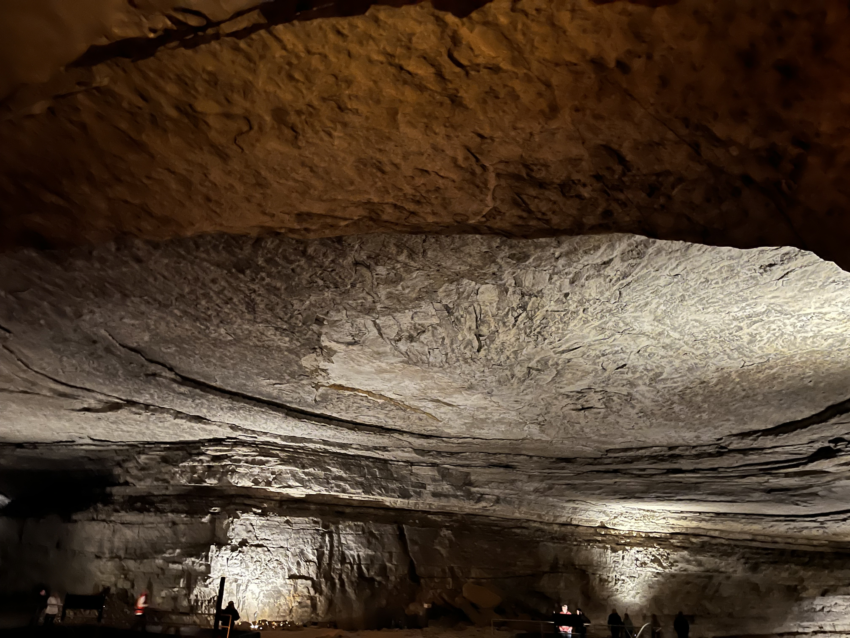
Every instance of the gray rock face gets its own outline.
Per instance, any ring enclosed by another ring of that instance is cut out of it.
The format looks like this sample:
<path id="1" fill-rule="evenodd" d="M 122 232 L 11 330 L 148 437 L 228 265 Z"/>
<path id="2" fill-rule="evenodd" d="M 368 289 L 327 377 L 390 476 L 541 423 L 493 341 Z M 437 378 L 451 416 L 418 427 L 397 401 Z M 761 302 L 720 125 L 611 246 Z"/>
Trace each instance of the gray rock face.
<path id="1" fill-rule="evenodd" d="M 0 255 L 0 390 L 3 399 L 0 492 L 12 500 L 2 521 L 6 563 L 39 554 L 29 570 L 33 579 L 57 565 L 57 575 L 87 573 L 86 587 L 110 584 L 129 598 L 149 577 L 167 609 L 205 609 L 215 577 L 227 574 L 244 610 L 299 622 L 332 619 L 351 626 L 385 625 L 414 601 L 457 607 L 465 582 L 492 583 L 508 609 L 543 611 L 562 594 L 583 602 L 600 621 L 609 601 L 669 616 L 682 605 L 705 617 L 713 632 L 810 630 L 843 617 L 850 523 L 846 510 L 850 351 L 850 275 L 808 253 L 786 248 L 743 251 L 619 236 L 521 241 L 478 237 L 369 236 L 315 241 L 208 237 L 157 244 L 133 243 L 69 252 Z M 55 520 L 38 507 L 41 472 L 45 483 L 95 495 Z M 778 605 L 752 609 L 762 598 Z"/>
<path id="2" fill-rule="evenodd" d="M 418 623 L 407 611 L 413 603 L 430 604 L 430 613 L 471 618 L 487 624 L 490 612 L 463 597 L 470 584 L 484 585 L 502 599 L 496 616 L 515 617 L 522 613 L 546 614 L 560 601 L 581 606 L 596 623 L 604 620 L 612 607 L 629 613 L 638 626 L 656 613 L 668 633 L 674 614 L 682 608 L 695 617 L 694 636 L 769 634 L 787 632 L 850 631 L 847 580 L 850 575 L 850 556 L 846 553 L 811 551 L 677 535 L 646 534 L 432 515 L 417 515 L 410 512 L 310 505 L 241 496 L 222 488 L 213 499 L 196 491 L 172 500 L 144 497 L 145 506 L 130 496 L 76 515 L 67 523 L 54 518 L 18 522 L 0 518 L 5 588 L 10 586 L 10 576 L 50 575 L 54 584 L 77 591 L 92 591 L 108 585 L 114 589 L 108 614 L 114 623 L 139 589 L 149 588 L 158 620 L 177 612 L 210 613 L 220 576 L 226 576 L 226 600 L 234 600 L 245 618 L 285 620 L 298 623 L 332 620 L 345 629 Z M 210 512 L 213 503 L 229 503 Z"/>

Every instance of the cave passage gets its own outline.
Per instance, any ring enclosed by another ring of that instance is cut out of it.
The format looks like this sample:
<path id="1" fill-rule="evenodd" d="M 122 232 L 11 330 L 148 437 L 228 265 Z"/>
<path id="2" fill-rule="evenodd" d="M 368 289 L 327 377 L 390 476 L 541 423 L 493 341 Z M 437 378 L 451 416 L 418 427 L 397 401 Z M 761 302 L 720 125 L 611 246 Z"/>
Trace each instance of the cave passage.
<path id="1" fill-rule="evenodd" d="M 848 3 L 549 0 L 232 0 L 30 1 L 0 7 L 0 629 L 13 635 L 128 636 L 142 632 L 227 636 L 217 624 L 279 638 L 370 638 L 376 629 L 393 638 L 660 638 L 829 638 L 850 635 L 850 246 Z"/>

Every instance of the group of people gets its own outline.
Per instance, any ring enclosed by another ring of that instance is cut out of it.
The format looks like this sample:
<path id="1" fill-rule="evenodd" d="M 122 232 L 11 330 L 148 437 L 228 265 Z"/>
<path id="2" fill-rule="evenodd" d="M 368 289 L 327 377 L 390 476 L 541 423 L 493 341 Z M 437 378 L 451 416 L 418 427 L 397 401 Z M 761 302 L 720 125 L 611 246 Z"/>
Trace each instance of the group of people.
<path id="1" fill-rule="evenodd" d="M 134 628 L 141 631 L 146 631 L 147 625 L 147 619 L 149 604 L 149 594 L 145 589 L 136 600 L 134 611 L 134 615 L 135 619 L 133 625 Z M 236 609 L 233 601 L 229 601 L 227 606 L 217 613 L 219 621 L 223 622 L 225 627 L 233 628 L 235 624 L 240 618 L 240 614 Z"/>
<path id="2" fill-rule="evenodd" d="M 635 627 L 628 613 L 621 618 L 615 608 L 608 617 L 607 621 L 611 634 L 611 638 L 629 638 L 635 635 Z"/>
<path id="3" fill-rule="evenodd" d="M 63 605 L 62 600 L 56 592 L 48 592 L 47 588 L 39 587 L 37 591 L 37 604 L 32 620 L 32 624 L 37 625 L 52 626 L 62 610 Z M 132 625 L 134 629 L 141 631 L 147 631 L 147 626 L 149 603 L 149 595 L 147 590 L 143 590 L 136 599 L 134 607 L 134 619 Z M 233 627 L 240 618 L 240 613 L 236 610 L 234 602 L 230 601 L 227 606 L 218 613 L 218 618 L 226 626 Z"/>
<path id="4" fill-rule="evenodd" d="M 556 632 L 565 638 L 569 636 L 586 636 L 591 621 L 579 607 L 574 614 L 566 604 L 561 606 L 560 610 L 555 612 L 554 620 Z M 611 633 L 611 638 L 634 638 L 636 634 L 636 628 L 628 613 L 621 618 L 615 608 L 608 617 L 607 625 Z M 673 621 L 673 628 L 678 638 L 689 638 L 690 623 L 680 610 Z M 660 624 L 656 615 L 652 615 L 649 630 L 649 638 L 661 638 L 662 632 Z"/>

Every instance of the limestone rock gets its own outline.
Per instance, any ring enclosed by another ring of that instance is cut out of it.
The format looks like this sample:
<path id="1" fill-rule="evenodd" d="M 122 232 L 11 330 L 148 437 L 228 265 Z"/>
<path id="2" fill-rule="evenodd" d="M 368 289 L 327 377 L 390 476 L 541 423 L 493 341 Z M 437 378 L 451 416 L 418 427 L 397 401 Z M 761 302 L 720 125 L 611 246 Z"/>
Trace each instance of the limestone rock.
<path id="1" fill-rule="evenodd" d="M 135 244 L 55 254 L 16 253 L 0 257 L 2 347 L 3 437 L 8 443 L 109 441 L 126 450 L 126 461 L 99 459 L 95 465 L 131 485 L 233 485 L 307 498 L 319 495 L 367 503 L 634 530 L 848 540 L 843 464 L 847 449 L 848 275 L 811 255 L 790 248 L 740 251 L 620 236 L 519 241 L 486 237 L 371 237 L 304 242 L 276 239 L 203 238 L 162 244 Z M 144 456 L 158 469 L 151 474 L 124 443 L 182 442 L 182 464 L 169 463 L 169 446 L 148 449 Z"/>
<path id="2" fill-rule="evenodd" d="M 839 634 L 850 631 L 847 581 L 850 569 L 846 554 L 677 535 L 616 533 L 564 526 L 518 525 L 495 519 L 416 515 L 411 512 L 316 506 L 238 495 L 223 488 L 199 498 L 132 500 L 117 493 L 111 504 L 98 506 L 64 521 L 54 518 L 22 522 L 0 516 L 0 592 L 44 576 L 46 564 L 54 586 L 77 592 L 112 586 L 109 608 L 115 623 L 122 608 L 126 611 L 139 588 L 149 587 L 158 618 L 177 611 L 199 615 L 211 611 L 220 575 L 228 577 L 225 594 L 246 617 L 296 623 L 334 621 L 342 628 L 387 627 L 404 619 L 406 607 L 416 599 L 455 600 L 468 580 L 486 578 L 506 594 L 503 603 L 516 613 L 546 617 L 558 600 L 581 606 L 593 620 L 605 618 L 612 604 L 638 622 L 654 613 L 668 633 L 675 613 L 683 608 L 698 618 L 694 636 L 816 633 L 821 626 Z M 215 503 L 227 503 L 220 513 L 201 516 Z M 443 603 L 436 604 L 440 614 L 451 612 Z M 474 617 L 483 614 L 467 603 Z"/>
<path id="3" fill-rule="evenodd" d="M 26 83 L 47 78 L 52 68 L 78 59 L 44 84 L 27 84 L 4 100 L 0 136 L 0 235 L 4 246 L 94 243 L 128 235 L 158 239 L 219 231 L 257 235 L 274 230 L 305 238 L 366 232 L 478 232 L 517 236 L 620 232 L 735 246 L 796 245 L 847 266 L 849 133 L 846 128 L 850 77 L 840 70 L 849 53 L 850 9 L 838 0 L 815 3 L 681 0 L 675 3 L 495 1 L 462 18 L 424 4 L 399 8 L 374 5 L 366 15 L 278 23 L 287 2 L 196 0 L 188 7 L 170 2 L 142 3 L 88 2 L 93 10 L 68 13 L 56 2 L 41 0 L 0 22 L 11 31 L 4 70 Z"/>
<path id="4" fill-rule="evenodd" d="M 344 630 L 470 620 L 484 626 L 496 615 L 546 619 L 558 602 L 579 605 L 599 624 L 613 605 L 640 623 L 657 614 L 666 634 L 677 610 L 696 617 L 693 636 L 850 635 L 850 514 L 848 510 L 850 275 L 803 248 L 848 267 L 848 211 L 850 10 L 846 2 L 635 1 L 443 0 L 431 4 L 234 0 L 83 0 L 72 8 L 57 0 L 33 0 L 0 6 L 0 521 L 0 596 L 42 583 L 78 594 L 110 587 L 109 622 L 127 623 L 136 593 L 151 590 L 154 624 L 177 618 L 208 624 L 220 576 L 244 618 L 336 626 L 310 636 L 342 636 Z M 367 230 L 431 235 L 363 235 Z"/>
<path id="5" fill-rule="evenodd" d="M 135 591 L 150 586 L 161 613 L 208 613 L 221 575 L 243 614 L 300 623 L 335 622 L 342 628 L 391 627 L 410 621 L 410 604 L 427 601 L 437 616 L 486 623 L 492 611 L 476 594 L 476 584 L 500 594 L 506 614 L 546 615 L 560 599 L 579 604 L 598 622 L 612 603 L 637 619 L 655 612 L 667 626 L 680 607 L 698 615 L 704 635 L 847 631 L 850 518 L 847 513 L 847 378 L 850 275 L 810 254 L 792 248 L 741 250 L 619 236 L 518 240 L 491 237 L 363 236 L 309 241 L 276 238 L 204 237 L 158 243 L 133 242 L 59 252 L 19 251 L 0 255 L 0 493 L 11 500 L 0 512 L 0 592 L 47 578 L 64 588 L 113 587 L 115 615 L 126 614 Z"/>

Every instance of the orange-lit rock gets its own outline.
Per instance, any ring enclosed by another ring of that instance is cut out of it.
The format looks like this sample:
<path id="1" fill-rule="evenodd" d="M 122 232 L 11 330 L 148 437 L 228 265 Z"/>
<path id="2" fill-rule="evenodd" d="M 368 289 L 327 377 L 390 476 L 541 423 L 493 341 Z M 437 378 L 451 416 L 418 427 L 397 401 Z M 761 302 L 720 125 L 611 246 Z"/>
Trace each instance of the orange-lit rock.
<path id="1" fill-rule="evenodd" d="M 424 4 L 400 8 L 375 6 L 366 15 L 269 25 L 269 8 L 227 14 L 219 3 L 194 2 L 201 16 L 207 7 L 211 25 L 178 26 L 169 7 L 137 11 L 90 52 L 45 84 L 24 86 L 5 101 L 1 129 L 0 188 L 4 245 L 59 245 L 98 242 L 125 235 L 160 238 L 218 231 L 255 234 L 276 230 L 304 238 L 371 231 L 480 232 L 518 236 L 618 231 L 733 246 L 796 245 L 846 266 L 848 141 L 848 8 L 836 0 L 813 4 L 684 1 L 654 8 L 638 4 L 496 0 L 462 19 Z M 130 38 L 140 27 L 166 39 Z"/>

